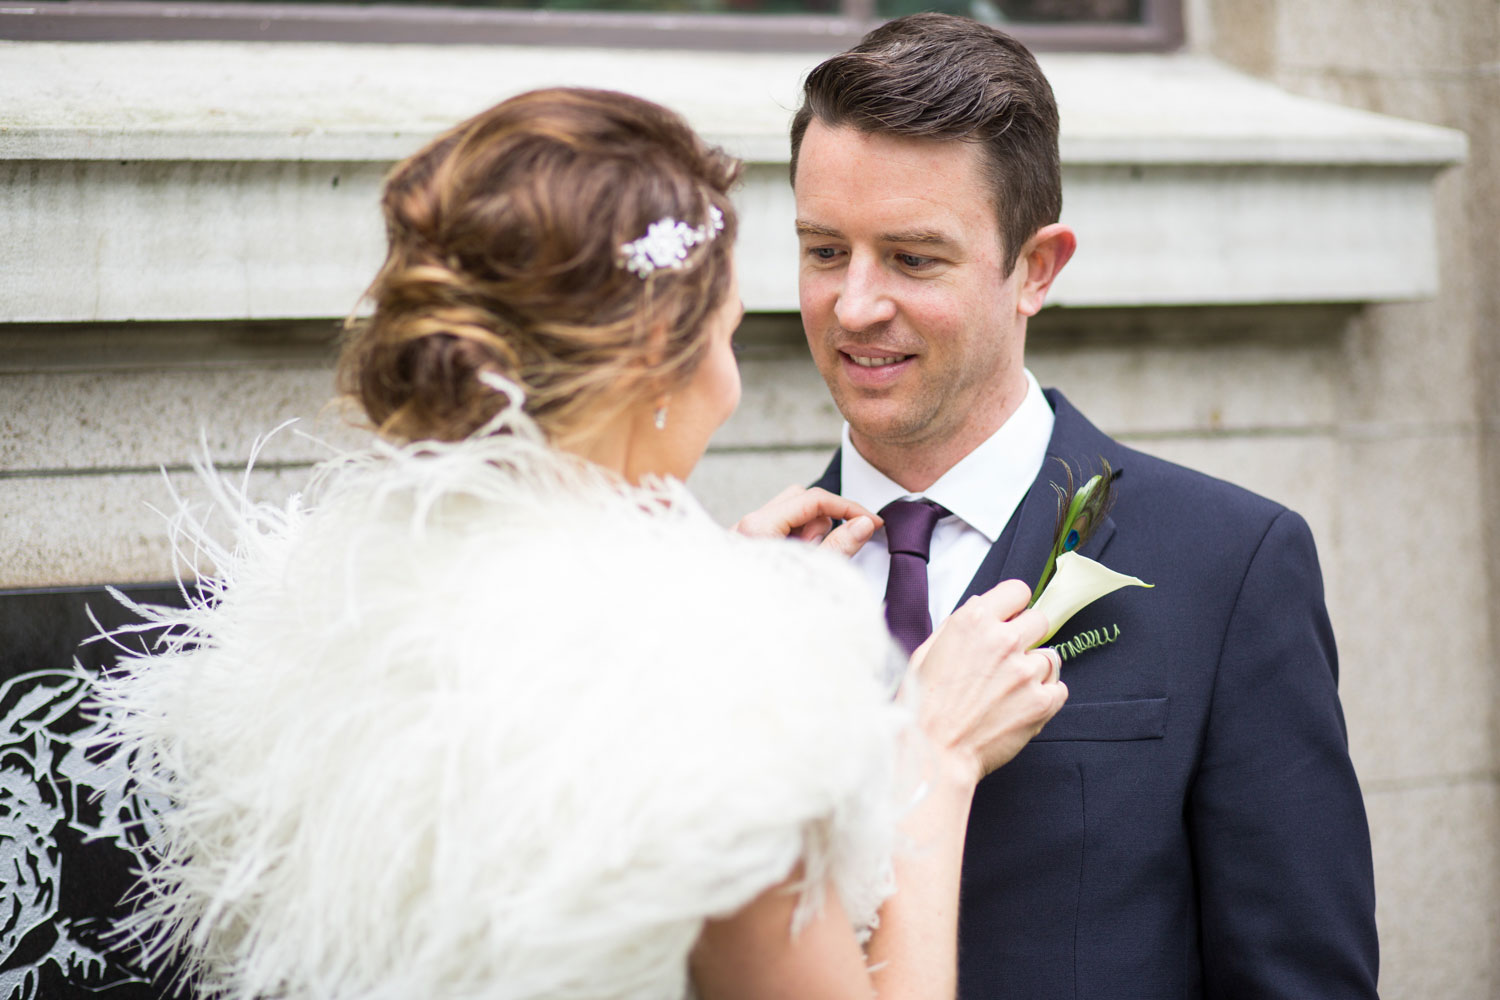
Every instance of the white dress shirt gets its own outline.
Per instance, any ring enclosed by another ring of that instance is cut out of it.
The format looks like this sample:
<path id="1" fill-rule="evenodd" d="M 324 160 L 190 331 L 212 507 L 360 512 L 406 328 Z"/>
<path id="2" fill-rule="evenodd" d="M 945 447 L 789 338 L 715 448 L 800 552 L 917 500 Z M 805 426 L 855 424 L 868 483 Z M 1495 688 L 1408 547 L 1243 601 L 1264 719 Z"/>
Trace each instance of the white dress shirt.
<path id="1" fill-rule="evenodd" d="M 928 568 L 929 604 L 934 627 L 953 611 L 992 545 L 998 538 L 1041 470 L 1053 429 L 1054 415 L 1033 375 L 1027 370 L 1028 391 L 1020 406 L 1003 425 L 920 494 L 910 493 L 873 467 L 852 444 L 848 424 L 844 426 L 841 450 L 841 494 L 875 512 L 894 500 L 928 498 L 950 511 L 934 528 Z M 890 563 L 885 532 L 882 527 L 851 559 L 879 598 L 884 598 Z"/>

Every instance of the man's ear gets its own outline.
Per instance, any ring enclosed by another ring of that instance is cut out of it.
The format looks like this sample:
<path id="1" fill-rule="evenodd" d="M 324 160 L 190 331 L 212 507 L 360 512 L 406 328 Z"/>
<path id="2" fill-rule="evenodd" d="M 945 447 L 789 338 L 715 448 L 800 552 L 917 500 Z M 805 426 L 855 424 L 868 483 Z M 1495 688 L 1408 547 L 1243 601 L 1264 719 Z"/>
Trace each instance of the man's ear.
<path id="1" fill-rule="evenodd" d="M 1017 310 L 1026 316 L 1034 316 L 1042 309 L 1051 286 L 1076 249 L 1077 242 L 1075 232 L 1066 225 L 1055 223 L 1041 228 L 1027 241 L 1018 260 L 1018 266 L 1024 264 L 1025 269 L 1017 300 Z"/>

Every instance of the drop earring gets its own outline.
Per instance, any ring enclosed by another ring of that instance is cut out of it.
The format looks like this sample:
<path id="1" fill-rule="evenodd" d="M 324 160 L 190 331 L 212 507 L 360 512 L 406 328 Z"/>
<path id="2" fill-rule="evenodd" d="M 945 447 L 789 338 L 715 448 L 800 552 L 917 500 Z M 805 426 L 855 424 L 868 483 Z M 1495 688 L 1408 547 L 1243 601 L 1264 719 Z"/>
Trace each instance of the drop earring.
<path id="1" fill-rule="evenodd" d="M 656 407 L 654 412 L 653 423 L 656 430 L 661 431 L 665 429 L 666 423 L 668 405 L 665 397 Z"/>

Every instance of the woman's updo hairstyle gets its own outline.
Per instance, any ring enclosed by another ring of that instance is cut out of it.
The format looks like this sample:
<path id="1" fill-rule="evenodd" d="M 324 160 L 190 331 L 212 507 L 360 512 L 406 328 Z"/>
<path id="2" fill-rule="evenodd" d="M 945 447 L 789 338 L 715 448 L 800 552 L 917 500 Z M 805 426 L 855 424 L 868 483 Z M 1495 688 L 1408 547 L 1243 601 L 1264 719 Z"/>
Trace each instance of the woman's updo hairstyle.
<path id="1" fill-rule="evenodd" d="M 503 376 L 525 391 L 525 410 L 552 440 L 564 439 L 652 394 L 668 392 L 689 375 L 707 351 L 704 323 L 728 294 L 737 217 L 726 194 L 741 170 L 740 162 L 703 142 L 678 115 L 653 103 L 621 93 L 581 89 L 548 89 L 518 95 L 453 128 L 393 170 L 382 198 L 390 247 L 384 265 L 365 295 L 375 306 L 370 318 L 351 322 L 340 363 L 340 388 L 359 401 L 378 431 L 397 440 L 461 440 L 489 422 L 507 399 L 478 377 L 484 372 Z M 657 268 L 644 277 L 624 267 L 623 246 L 645 236 L 651 224 L 667 218 L 712 231 L 713 208 L 722 213 L 723 231 L 689 249 L 682 268 Z"/>

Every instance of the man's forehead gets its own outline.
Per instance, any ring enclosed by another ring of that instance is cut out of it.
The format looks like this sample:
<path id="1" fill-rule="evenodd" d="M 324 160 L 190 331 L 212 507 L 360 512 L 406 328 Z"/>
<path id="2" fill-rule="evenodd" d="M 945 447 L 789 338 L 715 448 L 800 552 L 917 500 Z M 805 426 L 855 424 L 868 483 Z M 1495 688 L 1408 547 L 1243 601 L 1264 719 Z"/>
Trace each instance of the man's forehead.
<path id="1" fill-rule="evenodd" d="M 794 188 L 799 233 L 808 236 L 873 239 L 886 243 L 927 246 L 961 242 L 999 232 L 993 189 L 981 150 L 974 143 L 863 132 L 843 127 L 830 127 L 814 120 L 804 136 Z"/>
<path id="2" fill-rule="evenodd" d="M 982 144 L 962 139 L 923 137 L 829 125 L 814 117 L 805 131 L 799 152 L 798 174 L 794 179 L 794 188 L 801 181 L 803 161 L 810 157 L 860 163 L 866 170 L 881 168 L 891 170 L 914 169 L 926 172 L 931 180 L 934 174 L 952 175 L 953 179 L 981 180 L 988 170 Z"/>
<path id="3" fill-rule="evenodd" d="M 991 208 L 994 190 L 981 146 L 967 141 L 920 138 L 828 127 L 815 120 L 810 124 L 801 147 L 794 189 L 800 207 L 806 199 L 858 197 L 866 205 L 877 200 L 890 202 L 893 211 L 920 212 L 924 203 L 934 210 L 960 205 L 966 213 L 976 208 L 975 202 Z"/>

